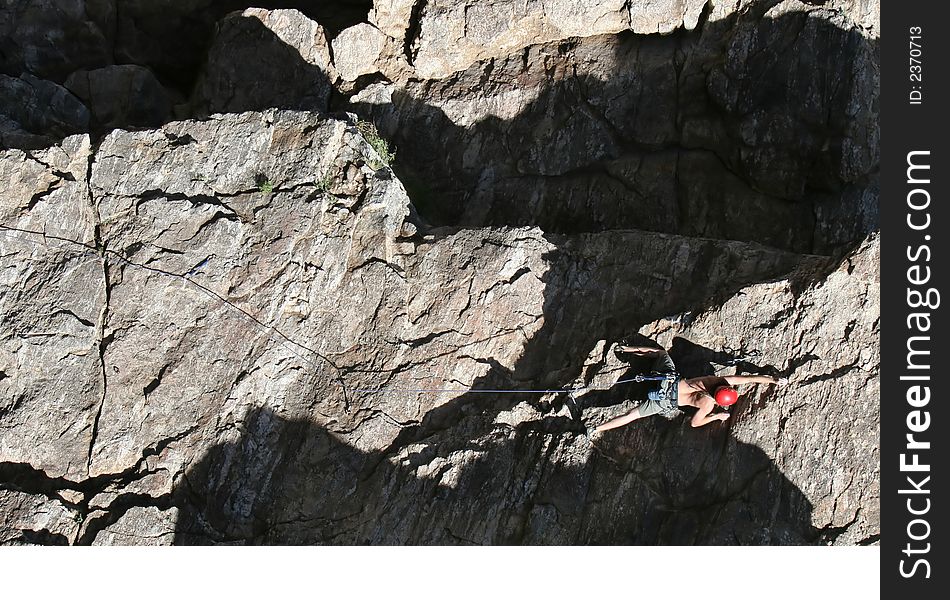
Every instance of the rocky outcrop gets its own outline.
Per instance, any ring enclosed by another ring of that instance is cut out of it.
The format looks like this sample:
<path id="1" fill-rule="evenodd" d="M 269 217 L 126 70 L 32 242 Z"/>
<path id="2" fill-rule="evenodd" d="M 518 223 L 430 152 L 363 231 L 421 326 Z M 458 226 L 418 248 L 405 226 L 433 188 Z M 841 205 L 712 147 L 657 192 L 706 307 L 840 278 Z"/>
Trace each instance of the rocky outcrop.
<path id="1" fill-rule="evenodd" d="M 490 2 L 474 3 L 457 0 L 377 0 L 369 16 L 370 21 L 397 46 L 405 49 L 405 56 L 419 78 L 441 79 L 483 60 L 504 57 L 530 45 L 565 40 L 570 38 L 632 31 L 639 34 L 667 34 L 679 28 L 695 29 L 707 0 L 673 0 L 654 2 L 629 2 L 625 0 L 595 1 L 529 1 L 497 0 Z"/>
<path id="2" fill-rule="evenodd" d="M 132 65 L 116 65 L 90 71 L 76 71 L 69 76 L 64 85 L 89 108 L 94 124 L 92 128 L 98 131 L 109 130 L 120 127 L 156 127 L 167 121 L 172 111 L 172 103 L 165 89 L 148 69 Z"/>
<path id="3" fill-rule="evenodd" d="M 814 8 L 787 1 L 772 7 L 753 5 L 745 13 L 711 16 L 694 31 L 680 29 L 668 36 L 596 36 L 525 47 L 523 51 L 480 61 L 442 78 L 370 85 L 349 99 L 353 110 L 372 119 L 398 149 L 396 169 L 406 182 L 423 215 L 435 223 L 517 225 L 536 224 L 548 231 L 571 232 L 631 228 L 762 242 L 795 251 L 825 253 L 862 238 L 876 227 L 877 164 L 878 158 L 876 40 L 835 8 Z M 813 56 L 837 56 L 840 60 L 815 62 Z"/>
<path id="4" fill-rule="evenodd" d="M 89 70 L 84 64 L 69 67 L 72 95 L 59 104 L 89 108 L 94 118 L 68 120 L 70 126 L 8 114 L 1 123 L 5 143 L 35 149 L 77 131 L 105 132 L 114 127 L 153 126 L 166 119 L 274 108 L 350 111 L 372 122 L 397 149 L 395 169 L 427 223 L 449 226 L 538 226 L 548 232 L 573 233 L 633 228 L 684 235 L 754 241 L 797 252 L 828 254 L 861 240 L 877 228 L 879 134 L 877 124 L 879 11 L 877 2 L 837 0 L 816 5 L 792 0 L 753 0 L 732 4 L 680 0 L 664 2 L 487 2 L 379 0 L 358 24 L 321 13 L 334 27 L 315 21 L 316 9 L 254 8 L 228 13 L 241 3 L 199 0 L 188 3 L 91 3 L 58 26 L 106 31 L 112 22 L 116 34 L 100 36 L 106 53 L 141 67 L 129 110 L 90 93 L 87 73 L 125 73 L 131 66 Z M 66 77 L 38 69 L 46 88 Z M 359 4 L 343 3 L 337 16 L 360 12 Z M 19 63 L 2 66 L 14 77 Z"/>
<path id="5" fill-rule="evenodd" d="M 28 75 L 48 85 L 63 85 L 69 79 L 82 82 L 92 72 L 98 94 L 87 93 L 69 101 L 83 104 L 94 113 L 106 111 L 105 119 L 86 121 L 78 131 L 101 135 L 115 127 L 157 126 L 173 117 L 182 118 L 217 110 L 242 111 L 251 103 L 255 109 L 282 107 L 325 109 L 329 86 L 325 73 L 312 73 L 329 64 L 329 44 L 323 39 L 365 19 L 371 4 L 370 0 L 337 0 L 332 3 L 300 3 L 300 10 L 283 10 L 297 3 L 278 0 L 264 0 L 254 5 L 238 0 L 122 0 L 78 0 L 67 2 L 3 0 L 0 4 L 0 73 L 15 78 Z M 9 123 L 0 112 L 0 131 L 3 147 L 34 148 L 47 147 L 73 133 L 38 121 Z M 202 72 L 205 89 L 193 108 L 184 101 L 191 97 Z M 257 27 L 238 18 L 244 11 L 257 16 L 265 25 Z M 228 50 L 230 57 L 218 54 L 221 41 L 241 37 Z M 217 72 L 202 71 L 211 59 Z M 134 98 L 134 104 L 121 108 L 124 99 Z M 112 101 L 106 91 L 118 93 L 118 100 Z M 131 90 L 109 87 L 129 83 Z M 276 98 L 293 99 L 287 103 L 272 102 Z M 208 53 L 214 39 L 218 50 Z M 174 115 L 168 109 L 178 104 Z M 9 109 L 5 100 L 0 107 Z"/>
<path id="6" fill-rule="evenodd" d="M 752 244 L 635 231 L 559 236 L 531 228 L 417 230 L 406 192 L 352 123 L 310 113 L 269 111 L 170 124 L 156 131 L 110 133 L 96 149 L 81 135 L 40 153 L 6 152 L 0 165 L 21 191 L 4 199 L 0 254 L 8 282 L 0 302 L 11 328 L 3 339 L 0 471 L 5 541 L 86 543 L 802 543 L 864 540 L 875 527 L 873 471 L 843 481 L 845 460 L 874 457 L 864 443 L 876 435 L 874 415 L 842 424 L 828 408 L 847 404 L 858 378 L 874 378 L 876 357 L 871 353 L 875 240 L 850 259 L 852 267 L 826 273 L 829 263 Z M 663 317 L 705 305 L 710 308 L 685 329 L 645 329 L 664 341 L 675 333 L 716 349 L 724 346 L 716 318 L 741 326 L 742 352 L 761 351 L 763 361 L 824 396 L 814 407 L 797 407 L 790 393 L 761 408 L 758 393 L 744 399 L 734 425 L 696 433 L 681 421 L 648 423 L 591 444 L 582 421 L 604 417 L 580 394 L 580 413 L 572 416 L 565 392 L 481 393 L 485 389 L 566 389 L 591 373 L 609 342 Z M 792 463 L 828 438 L 773 434 L 776 418 L 788 434 L 809 422 L 809 409 L 820 412 L 836 442 L 802 481 Z M 826 298 L 847 290 L 866 305 L 831 304 Z M 701 529 L 695 525 L 720 508 L 724 517 Z"/>
<path id="7" fill-rule="evenodd" d="M 275 10 L 249 9 L 241 13 L 231 13 L 220 22 L 192 100 L 192 110 L 198 114 L 208 114 L 220 112 L 236 112 L 274 107 L 327 111 L 330 92 L 330 50 L 322 27 L 296 10 Z"/>
<path id="8" fill-rule="evenodd" d="M 90 114 L 88 108 L 65 88 L 55 83 L 37 78 L 28 74 L 15 78 L 0 74 L 0 140 L 5 145 L 27 149 L 43 148 L 55 142 L 56 138 L 84 131 L 89 128 Z"/>
<path id="9" fill-rule="evenodd" d="M 841 15 L 876 38 L 880 27 L 879 3 L 870 0 L 812 3 L 745 0 L 733 4 L 703 0 L 638 0 L 582 1 L 534 0 L 530 1 L 500 0 L 476 3 L 454 0 L 377 0 L 368 18 L 384 33 L 405 49 L 406 56 L 420 78 L 441 79 L 487 59 L 504 57 L 530 45 L 628 31 L 641 35 L 660 34 L 695 30 L 706 17 L 715 21 L 734 18 L 736 14 L 761 11 L 779 5 L 779 11 L 813 9 L 817 3 Z"/>
<path id="10" fill-rule="evenodd" d="M 80 69 L 94 69 L 113 64 L 110 48 L 111 36 L 115 26 L 115 0 L 84 0 L 69 2 L 46 0 L 25 2 L 20 0 L 1 0 L 0 5 L 0 73 L 16 76 L 26 72 L 39 78 L 62 83 L 70 73 Z"/>

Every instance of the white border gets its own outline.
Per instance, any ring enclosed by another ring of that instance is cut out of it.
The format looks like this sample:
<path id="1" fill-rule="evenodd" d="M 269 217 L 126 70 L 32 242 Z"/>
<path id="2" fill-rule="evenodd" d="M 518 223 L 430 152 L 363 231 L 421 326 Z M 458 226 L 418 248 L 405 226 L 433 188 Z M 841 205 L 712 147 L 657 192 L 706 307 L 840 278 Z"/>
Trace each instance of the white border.
<path id="1" fill-rule="evenodd" d="M 5 598 L 60 597 L 71 600 L 119 598 L 140 600 L 201 597 L 210 598 L 380 598 L 384 599 L 442 597 L 449 599 L 497 600 L 501 598 L 616 598 L 669 600 L 697 595 L 701 599 L 811 600 L 819 598 L 880 598 L 880 548 L 750 547 L 560 547 L 539 548 L 353 547 L 307 548 L 281 547 L 259 548 L 70 548 L 0 548 L 0 571 L 4 573 L 0 587 Z"/>

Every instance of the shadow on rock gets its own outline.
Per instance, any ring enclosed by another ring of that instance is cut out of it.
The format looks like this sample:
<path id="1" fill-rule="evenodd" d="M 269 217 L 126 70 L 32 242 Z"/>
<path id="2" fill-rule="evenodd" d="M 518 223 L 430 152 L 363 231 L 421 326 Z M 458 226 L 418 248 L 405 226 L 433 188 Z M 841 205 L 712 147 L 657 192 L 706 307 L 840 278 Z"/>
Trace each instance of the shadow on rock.
<path id="1" fill-rule="evenodd" d="M 736 367 L 736 374 L 779 375 L 779 370 L 773 366 L 767 365 L 761 366 L 756 363 L 758 356 L 757 352 L 745 353 L 732 350 L 716 350 L 708 348 L 681 337 L 675 337 L 669 352 L 680 373 L 685 377 L 697 377 L 717 374 L 725 367 Z"/>
<path id="2" fill-rule="evenodd" d="M 469 391 L 429 410 L 417 425 L 406 425 L 384 449 L 363 452 L 341 441 L 332 431 L 303 420 L 287 420 L 266 409 L 255 411 L 240 424 L 233 441 L 213 447 L 180 481 L 173 496 L 180 511 L 177 543 L 496 544 L 602 544 L 807 543 L 818 541 L 810 526 L 810 504 L 761 450 L 730 438 L 725 428 L 698 432 L 680 422 L 650 421 L 604 438 L 604 445 L 594 451 L 578 423 L 564 414 L 556 398 L 540 393 L 482 394 Z M 627 239 L 643 246 L 630 251 L 648 257 L 651 244 L 682 257 L 676 266 L 652 260 L 596 264 L 589 257 L 613 242 L 602 235 L 554 240 L 556 248 L 545 257 L 550 267 L 545 274 L 544 325 L 526 343 L 522 358 L 510 369 L 496 363 L 471 385 L 471 390 L 559 388 L 573 380 L 596 341 L 634 330 L 663 315 L 700 307 L 710 295 L 788 272 L 799 260 L 793 255 L 719 242 L 678 239 L 670 249 L 656 233 Z M 508 420 L 500 417 L 525 402 L 537 418 Z M 669 286 L 661 275 L 673 269 L 695 285 Z M 353 406 L 373 406 L 373 397 L 350 399 Z M 315 397 L 334 393 L 318 388 Z"/>
<path id="3" fill-rule="evenodd" d="M 536 45 L 508 57 L 484 61 L 439 81 L 409 81 L 404 87 L 388 88 L 373 75 L 350 101 L 332 103 L 370 118 L 397 149 L 395 167 L 422 217 L 434 226 L 538 226 L 548 232 L 569 233 L 632 229 L 758 242 L 797 252 L 826 254 L 861 239 L 877 227 L 877 41 L 865 38 L 858 28 L 839 29 L 828 12 L 792 11 L 772 19 L 765 14 L 775 1 L 753 2 L 742 14 L 711 22 L 707 10 L 696 29 L 664 35 L 619 34 Z M 71 81 L 18 79 L 11 65 L 0 69 L 13 75 L 0 82 L 0 143 L 33 150 L 54 143 L 64 135 L 89 131 L 100 135 L 115 127 L 154 127 L 172 118 L 200 117 L 211 113 L 284 108 L 325 111 L 331 108 L 331 85 L 319 62 L 331 60 L 327 43 L 301 42 L 308 59 L 254 17 L 221 16 L 247 3 L 208 0 L 200 17 L 152 11 L 134 22 L 158 32 L 192 23 L 185 42 L 166 52 L 158 51 L 179 35 L 145 35 L 131 25 L 118 32 L 139 32 L 123 60 L 143 67 L 133 71 L 113 65 L 85 65 Z M 366 15 L 368 2 L 335 3 L 264 2 L 264 8 L 295 6 L 333 31 Z M 164 83 L 170 97 L 164 99 L 150 70 Z M 168 79 L 173 72 L 190 73 L 179 82 Z M 19 97 L 29 97 L 32 109 L 23 111 Z"/>
<path id="4" fill-rule="evenodd" d="M 233 442 L 217 445 L 185 475 L 172 496 L 179 513 L 175 540 L 177 544 L 801 544 L 820 541 L 810 525 L 811 505 L 795 485 L 786 479 L 759 448 L 736 441 L 723 428 L 699 435 L 675 422 L 630 429 L 593 451 L 583 435 L 548 432 L 527 426 L 517 428 L 511 436 L 489 438 L 458 453 L 450 462 L 423 451 L 389 459 L 352 449 L 323 428 L 306 421 L 284 419 L 267 408 L 250 412 Z M 577 460 L 550 460 L 571 456 Z"/>
<path id="5" fill-rule="evenodd" d="M 565 389 L 577 377 L 589 353 L 599 340 L 613 340 L 661 317 L 707 306 L 713 296 L 728 297 L 745 285 L 786 275 L 799 265 L 800 257 L 756 247 L 705 240 L 671 239 L 654 234 L 633 235 L 604 233 L 590 236 L 546 236 L 556 248 L 543 256 L 550 269 L 540 277 L 545 289 L 542 326 L 525 344 L 521 358 L 509 369 L 495 362 L 487 373 L 471 383 L 471 390 L 496 389 L 516 390 Z M 462 394 L 428 411 L 418 424 L 405 426 L 381 456 L 388 456 L 409 445 L 425 441 L 444 459 L 497 429 L 496 417 L 525 401 L 544 417 L 560 410 L 564 398 L 549 400 L 545 394 L 527 393 L 484 394 L 475 392 Z M 605 262 L 597 258 L 606 254 L 605 248 L 617 246 L 622 239 L 640 260 Z M 592 400 L 611 404 L 647 388 L 635 385 L 607 390 Z"/>
<path id="6" fill-rule="evenodd" d="M 679 375 L 685 379 L 720 374 L 725 367 L 736 367 L 736 374 L 761 374 L 776 375 L 780 374 L 777 368 L 770 366 L 760 366 L 754 363 L 755 355 L 742 355 L 738 353 L 713 350 L 677 336 L 673 338 L 671 347 L 667 349 Z M 573 420 L 581 422 L 583 409 L 615 406 L 627 401 L 638 401 L 646 398 L 648 391 L 656 385 L 649 382 L 637 382 L 633 381 L 605 389 L 586 390 L 583 394 L 575 397 L 565 394 L 562 401 L 569 407 Z M 617 355 L 623 363 L 627 363 L 631 367 L 616 377 L 616 381 L 626 381 L 640 375 L 652 373 L 655 358 L 648 356 L 641 356 L 617 351 Z M 640 334 L 636 334 L 621 342 L 625 344 L 661 348 L 654 341 Z"/>
<path id="7" fill-rule="evenodd" d="M 397 149 L 395 169 L 423 217 L 434 225 L 474 226 L 538 226 L 552 234 L 634 229 L 757 242 L 797 252 L 824 254 L 860 239 L 877 227 L 876 83 L 870 66 L 877 57 L 877 42 L 802 11 L 771 18 L 763 15 L 772 2 L 757 2 L 744 14 L 714 22 L 704 19 L 694 31 L 679 30 L 669 35 L 616 34 L 533 46 L 508 57 L 483 61 L 443 80 L 369 86 L 343 107 L 370 118 Z M 837 56 L 841 61 L 826 61 L 818 56 Z"/>
<path id="8" fill-rule="evenodd" d="M 364 0 L 339 0 L 335 2 L 266 1 L 252 4 L 239 0 L 197 0 L 183 4 L 166 1 L 148 3 L 119 3 L 109 11 L 98 5 L 86 18 L 41 2 L 12 9 L 15 30 L 0 33 L 0 146 L 34 151 L 57 144 L 66 136 L 88 132 L 99 138 L 114 129 L 153 128 L 175 119 L 199 118 L 213 112 L 237 112 L 278 108 L 326 111 L 331 87 L 325 69 L 329 59 L 329 36 L 365 19 L 372 2 Z M 296 8 L 303 14 L 287 18 L 309 44 L 307 51 L 316 55 L 305 58 L 258 19 L 231 13 L 253 7 L 263 9 Z M 324 27 L 308 37 L 306 27 L 315 25 L 303 16 L 313 19 Z"/>

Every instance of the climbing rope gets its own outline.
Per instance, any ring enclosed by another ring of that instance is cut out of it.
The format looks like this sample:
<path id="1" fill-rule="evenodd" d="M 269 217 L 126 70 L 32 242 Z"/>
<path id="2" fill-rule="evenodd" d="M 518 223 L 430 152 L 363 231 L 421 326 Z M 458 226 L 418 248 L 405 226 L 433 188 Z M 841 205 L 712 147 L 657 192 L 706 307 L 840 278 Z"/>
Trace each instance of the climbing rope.
<path id="1" fill-rule="evenodd" d="M 482 394 L 514 394 L 537 393 L 567 393 L 573 395 L 590 390 L 604 390 L 625 383 L 651 381 L 675 381 L 679 376 L 676 372 L 650 375 L 637 375 L 631 378 L 619 380 L 606 387 L 597 387 L 587 386 L 578 388 L 542 389 L 462 389 L 440 388 L 367 388 L 352 389 L 351 392 L 362 393 L 378 393 L 382 392 L 393 393 L 448 393 L 467 394 L 471 393 Z"/>

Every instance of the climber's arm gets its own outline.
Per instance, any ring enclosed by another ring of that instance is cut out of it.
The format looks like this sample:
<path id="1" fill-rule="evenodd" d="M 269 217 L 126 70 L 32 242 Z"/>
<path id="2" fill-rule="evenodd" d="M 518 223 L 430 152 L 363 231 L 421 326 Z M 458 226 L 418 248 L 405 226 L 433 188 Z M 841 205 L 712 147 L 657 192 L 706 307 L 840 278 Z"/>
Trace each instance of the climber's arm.
<path id="1" fill-rule="evenodd" d="M 692 427 L 700 427 L 716 421 L 723 421 L 729 418 L 729 413 L 725 412 L 716 414 L 710 414 L 715 407 L 715 402 L 711 396 L 706 395 L 699 405 L 697 411 L 692 418 L 690 422 Z"/>

